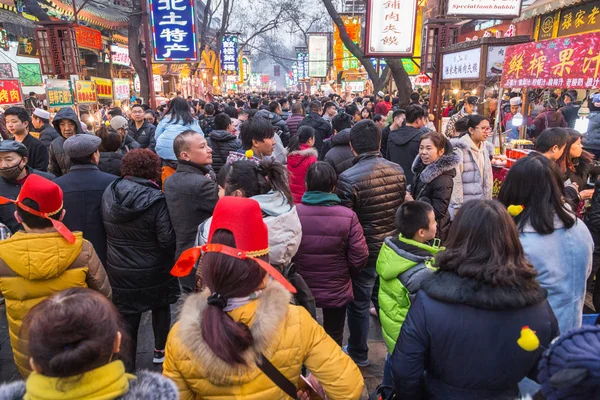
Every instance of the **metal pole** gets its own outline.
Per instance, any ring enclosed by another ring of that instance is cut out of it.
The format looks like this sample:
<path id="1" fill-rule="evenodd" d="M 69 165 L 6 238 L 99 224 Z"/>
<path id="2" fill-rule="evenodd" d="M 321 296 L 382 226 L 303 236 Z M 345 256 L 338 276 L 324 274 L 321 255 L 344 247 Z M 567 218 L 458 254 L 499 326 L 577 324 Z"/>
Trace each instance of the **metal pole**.
<path id="1" fill-rule="evenodd" d="M 147 75 L 148 79 L 149 91 L 149 99 L 147 99 L 151 108 L 156 109 L 157 108 L 156 99 L 156 95 L 154 85 L 152 65 L 153 49 L 151 45 L 149 16 L 148 11 L 147 0 L 142 0 L 142 24 L 144 43 L 146 51 L 146 65 L 148 73 Z"/>

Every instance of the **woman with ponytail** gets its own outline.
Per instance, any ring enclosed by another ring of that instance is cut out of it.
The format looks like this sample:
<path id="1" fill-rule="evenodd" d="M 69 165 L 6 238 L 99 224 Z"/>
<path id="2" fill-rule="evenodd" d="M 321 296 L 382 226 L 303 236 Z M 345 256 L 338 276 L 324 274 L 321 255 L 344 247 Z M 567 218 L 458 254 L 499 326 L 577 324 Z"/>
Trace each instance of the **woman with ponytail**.
<path id="1" fill-rule="evenodd" d="M 210 229 L 207 245 L 185 251 L 171 273 L 189 273 L 199 253 L 203 252 L 201 275 L 207 289 L 186 298 L 179 319 L 169 335 L 163 374 L 175 382 L 179 390 L 180 399 L 197 399 L 211 400 L 241 398 L 249 400 L 299 398 L 308 398 L 306 393 L 298 390 L 303 364 L 320 383 L 329 399 L 359 399 L 364 385 L 359 369 L 304 308 L 289 304 L 293 288 L 278 271 L 266 262 L 270 249 L 268 228 L 263 219 L 263 211 L 257 202 L 249 199 L 226 196 L 217 203 Z M 284 375 L 279 383 L 274 383 L 273 378 L 278 373 Z"/>
<path id="2" fill-rule="evenodd" d="M 287 168 L 290 174 L 290 187 L 293 197 L 294 203 L 301 203 L 302 197 L 306 190 L 305 183 L 305 177 L 308 169 L 312 164 L 316 163 L 318 154 L 317 150 L 313 147 L 315 142 L 315 130 L 311 127 L 306 125 L 300 127 L 297 132 L 290 140 L 287 159 Z"/>
<path id="3" fill-rule="evenodd" d="M 0 400 L 38 400 L 61 399 L 65 400 L 86 399 L 105 399 L 134 400 L 138 399 L 159 400 L 178 400 L 178 391 L 173 382 L 159 374 L 147 371 L 138 371 L 137 376 L 126 373 L 124 363 L 120 359 L 119 354 L 124 354 L 122 342 L 127 344 L 123 336 L 124 328 L 118 311 L 111 301 L 99 292 L 85 288 L 73 288 L 61 292 L 39 303 L 27 314 L 20 332 L 21 337 L 27 344 L 30 357 L 30 364 L 34 372 L 26 380 L 0 386 Z"/>

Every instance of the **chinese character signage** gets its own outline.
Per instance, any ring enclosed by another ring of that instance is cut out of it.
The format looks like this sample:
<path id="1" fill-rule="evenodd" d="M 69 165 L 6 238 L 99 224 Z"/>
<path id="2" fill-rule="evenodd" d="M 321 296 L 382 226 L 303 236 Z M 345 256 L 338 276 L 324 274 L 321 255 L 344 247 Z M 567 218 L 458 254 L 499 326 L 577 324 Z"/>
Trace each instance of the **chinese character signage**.
<path id="1" fill-rule="evenodd" d="M 75 82 L 76 94 L 77 102 L 80 104 L 93 104 L 97 102 L 96 83 L 92 81 L 83 81 L 79 80 Z"/>
<path id="2" fill-rule="evenodd" d="M 334 56 L 333 54 L 335 68 L 339 71 L 345 70 L 356 69 L 358 68 L 360 64 L 357 58 L 353 56 L 343 43 L 341 39 L 337 25 L 334 24 L 334 37 L 333 42 Z M 359 44 L 361 36 L 361 17 L 358 15 L 353 16 L 345 15 L 342 19 L 347 32 L 350 38 L 354 43 Z"/>
<path id="3" fill-rule="evenodd" d="M 557 37 L 566 36 L 581 33 L 600 30 L 600 2 L 596 1 L 561 11 L 558 27 Z"/>
<path id="4" fill-rule="evenodd" d="M 405 56 L 403 57 L 413 56 L 415 41 L 415 34 L 417 14 L 417 0 L 367 0 L 367 7 L 366 39 L 365 48 L 365 53 L 368 56 L 383 57 L 389 56 L 394 57 Z"/>
<path id="5" fill-rule="evenodd" d="M 298 69 L 297 62 L 293 62 L 292 65 L 292 80 L 293 84 L 296 84 L 298 81 Z"/>
<path id="6" fill-rule="evenodd" d="M 0 105 L 7 105 L 21 103 L 23 102 L 19 80 L 15 79 L 0 79 Z"/>
<path id="7" fill-rule="evenodd" d="M 154 55 L 154 61 L 197 61 L 197 49 L 195 21 L 194 4 L 193 0 L 150 0 L 151 22 L 153 35 Z"/>
<path id="8" fill-rule="evenodd" d="M 505 53 L 507 46 L 488 46 L 487 67 L 486 76 L 489 77 L 497 76 L 502 74 Z"/>
<path id="9" fill-rule="evenodd" d="M 443 54 L 442 65 L 442 80 L 461 79 L 478 79 L 480 76 L 481 48 L 476 48 L 474 49 L 468 50 L 455 53 Z"/>
<path id="10" fill-rule="evenodd" d="M 130 83 L 128 79 L 113 79 L 114 96 L 115 100 L 126 100 L 130 98 Z"/>
<path id="11" fill-rule="evenodd" d="M 46 79 L 46 87 L 48 106 L 50 108 L 55 108 L 68 107 L 74 105 L 74 100 L 73 93 L 71 85 L 71 81 L 67 80 L 51 79 Z"/>
<path id="12" fill-rule="evenodd" d="M 99 99 L 113 99 L 113 93 L 112 82 L 110 79 L 106 79 L 102 78 L 93 77 L 90 79 L 96 83 L 96 87 L 97 93 Z"/>
<path id="13" fill-rule="evenodd" d="M 473 17 L 483 17 L 480 19 L 491 19 L 492 16 L 496 19 L 511 19 L 520 17 L 521 7 L 521 0 L 448 0 L 447 13 L 450 16 Z"/>
<path id="14" fill-rule="evenodd" d="M 40 86 L 43 84 L 41 71 L 40 64 L 36 63 L 20 63 L 16 66 L 18 67 L 19 78 L 23 86 Z"/>
<path id="15" fill-rule="evenodd" d="M 309 70 L 308 72 L 309 64 L 309 57 L 307 51 L 297 51 L 297 55 L 296 60 L 297 68 L 298 80 L 310 79 Z"/>
<path id="16" fill-rule="evenodd" d="M 238 59 L 239 61 L 238 52 L 238 37 L 234 35 L 225 35 L 222 41 L 222 45 L 220 54 L 221 58 L 221 70 L 223 75 L 238 75 Z"/>
<path id="17" fill-rule="evenodd" d="M 38 57 L 38 52 L 36 44 L 34 39 L 30 38 L 18 37 L 18 43 L 17 56 L 26 57 Z"/>
<path id="18" fill-rule="evenodd" d="M 115 45 L 111 45 L 111 55 L 113 64 L 121 65 L 130 67 L 132 61 L 130 60 L 128 48 Z"/>
<path id="19" fill-rule="evenodd" d="M 101 32 L 97 30 L 82 26 L 75 26 L 76 40 L 78 46 L 84 48 L 96 50 L 102 50 L 102 41 Z"/>
<path id="20" fill-rule="evenodd" d="M 554 88 L 589 89 L 600 87 L 600 33 L 592 33 L 571 37 L 561 38 L 507 47 L 503 68 L 502 83 L 503 87 Z"/>
<path id="21" fill-rule="evenodd" d="M 314 77 L 327 77 L 327 64 L 329 43 L 327 35 L 309 35 L 308 38 L 309 60 L 309 76 Z"/>

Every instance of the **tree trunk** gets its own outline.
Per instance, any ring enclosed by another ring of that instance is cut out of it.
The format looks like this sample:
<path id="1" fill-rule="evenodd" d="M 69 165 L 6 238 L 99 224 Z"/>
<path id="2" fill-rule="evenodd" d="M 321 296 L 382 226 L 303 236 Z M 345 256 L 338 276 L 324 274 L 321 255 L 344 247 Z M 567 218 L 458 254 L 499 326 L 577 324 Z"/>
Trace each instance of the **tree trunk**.
<path id="1" fill-rule="evenodd" d="M 403 66 L 401 59 L 397 58 L 393 59 L 389 58 L 385 58 L 386 62 L 389 67 L 390 71 L 398 89 L 399 95 L 399 107 L 405 108 L 410 102 L 410 95 L 413 91 L 412 84 L 408 75 Z"/>
<path id="2" fill-rule="evenodd" d="M 141 49 L 139 38 L 146 34 L 144 31 L 142 23 L 143 18 L 147 18 L 147 14 L 142 14 L 141 0 L 133 0 L 133 6 L 132 13 L 129 17 L 128 30 L 128 48 L 131 62 L 135 70 L 138 74 L 140 82 L 140 95 L 148 105 L 150 100 L 149 72 L 147 68 L 146 61 L 142 58 Z M 146 57 L 152 57 L 152 48 L 146 48 Z"/>

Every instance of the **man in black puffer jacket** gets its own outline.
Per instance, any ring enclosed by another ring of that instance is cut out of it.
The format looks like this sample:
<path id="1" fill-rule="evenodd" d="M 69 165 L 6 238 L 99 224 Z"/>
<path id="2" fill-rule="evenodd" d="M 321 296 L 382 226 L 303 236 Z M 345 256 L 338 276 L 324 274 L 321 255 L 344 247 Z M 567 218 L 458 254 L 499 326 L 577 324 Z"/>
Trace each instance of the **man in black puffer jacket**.
<path id="1" fill-rule="evenodd" d="M 129 137 L 130 137 L 139 144 L 141 148 L 149 148 L 150 150 L 155 151 L 156 142 L 155 139 L 155 133 L 156 127 L 145 120 L 145 109 L 139 104 L 134 104 L 131 108 L 131 119 L 129 122 L 127 132 Z"/>
<path id="2" fill-rule="evenodd" d="M 70 159 L 66 154 L 63 148 L 64 141 L 73 135 L 83 133 L 82 131 L 81 124 L 74 110 L 69 107 L 63 107 L 58 112 L 54 118 L 52 124 L 56 130 L 61 136 L 53 140 L 49 149 L 49 162 L 48 171 L 58 177 L 68 173 L 71 165 Z"/>
<path id="3" fill-rule="evenodd" d="M 235 152 L 241 148 L 242 144 L 241 140 L 231 133 L 234 130 L 231 119 L 226 113 L 220 113 L 214 118 L 215 126 L 215 130 L 211 131 L 207 139 L 209 147 L 213 150 L 212 157 L 212 167 L 217 175 L 224 164 L 225 165 L 230 152 Z"/>
<path id="4" fill-rule="evenodd" d="M 352 116 L 341 112 L 332 119 L 332 126 L 334 131 L 334 135 L 324 141 L 321 155 L 321 160 L 328 162 L 335 170 L 338 176 L 353 165 L 353 161 L 355 157 L 350 146 L 350 129 L 352 125 Z"/>
<path id="5" fill-rule="evenodd" d="M 332 127 L 325 119 L 321 117 L 322 107 L 320 101 L 314 101 L 310 103 L 309 109 L 310 113 L 303 119 L 299 126 L 307 125 L 315 129 L 315 142 L 314 147 L 318 150 L 319 154 L 322 150 L 323 145 L 323 141 L 328 138 L 332 135 Z"/>
<path id="6" fill-rule="evenodd" d="M 373 303 L 377 306 L 376 292 L 374 288 L 377 275 L 375 268 L 380 249 L 386 237 L 393 235 L 396 231 L 395 224 L 395 215 L 398 208 L 404 201 L 406 193 L 406 181 L 404 173 L 400 166 L 384 159 L 380 154 L 381 130 L 372 120 L 363 120 L 354 125 L 350 132 L 350 144 L 356 156 L 353 166 L 341 174 L 338 179 L 337 193 L 343 205 L 355 211 L 363 228 L 369 251 L 368 265 L 353 279 L 354 300 L 348 305 L 348 323 L 350 334 L 346 351 L 359 366 L 369 366 L 367 339 L 369 328 L 369 311 L 373 293 Z"/>

